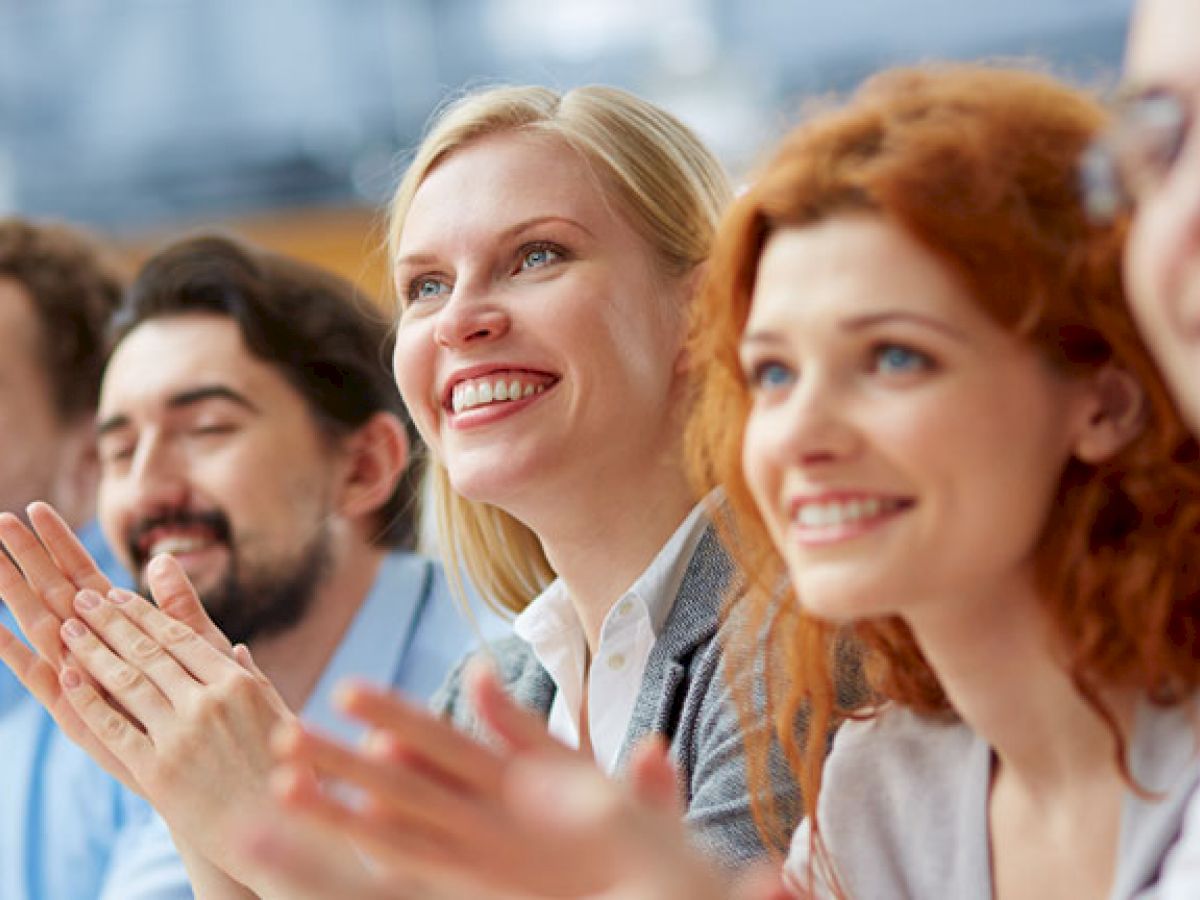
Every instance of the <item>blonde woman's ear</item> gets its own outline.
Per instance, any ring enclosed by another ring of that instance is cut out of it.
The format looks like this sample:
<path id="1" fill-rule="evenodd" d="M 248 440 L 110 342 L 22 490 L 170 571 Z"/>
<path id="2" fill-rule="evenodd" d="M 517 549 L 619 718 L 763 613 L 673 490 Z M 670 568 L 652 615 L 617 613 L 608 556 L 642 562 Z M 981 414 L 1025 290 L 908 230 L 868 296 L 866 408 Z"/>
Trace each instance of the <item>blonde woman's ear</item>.
<path id="1" fill-rule="evenodd" d="M 1100 463 L 1116 455 L 1142 432 L 1146 424 L 1147 406 L 1145 393 L 1139 381 L 1124 369 L 1109 364 L 1093 376 L 1092 389 L 1094 408 L 1076 445 L 1075 455 L 1084 463 Z"/>

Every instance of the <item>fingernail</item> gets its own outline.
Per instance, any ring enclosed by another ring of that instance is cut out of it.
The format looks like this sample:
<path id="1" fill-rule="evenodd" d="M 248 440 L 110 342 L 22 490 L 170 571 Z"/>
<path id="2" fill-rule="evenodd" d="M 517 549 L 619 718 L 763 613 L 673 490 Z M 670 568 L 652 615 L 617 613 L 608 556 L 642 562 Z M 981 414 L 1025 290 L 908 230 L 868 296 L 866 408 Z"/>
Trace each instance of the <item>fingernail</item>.
<path id="1" fill-rule="evenodd" d="M 64 668 L 60 675 L 60 681 L 63 687 L 69 690 L 75 689 L 82 685 L 83 681 L 79 673 L 75 669 L 69 668 Z"/>
<path id="2" fill-rule="evenodd" d="M 63 631 L 68 637 L 75 638 L 81 638 L 88 632 L 82 622 L 76 619 L 67 619 L 62 626 Z"/>
<path id="3" fill-rule="evenodd" d="M 107 595 L 110 601 L 116 604 L 123 604 L 127 602 L 129 598 L 129 594 L 126 592 L 115 588 L 110 590 Z"/>
<path id="4" fill-rule="evenodd" d="M 169 553 L 159 553 L 151 559 L 147 567 L 147 575 L 162 574 L 169 565 L 167 561 L 169 557 Z"/>
<path id="5" fill-rule="evenodd" d="M 91 590 L 85 590 L 78 593 L 76 597 L 76 604 L 77 608 L 87 611 L 93 610 L 98 607 L 102 599 L 99 594 Z"/>

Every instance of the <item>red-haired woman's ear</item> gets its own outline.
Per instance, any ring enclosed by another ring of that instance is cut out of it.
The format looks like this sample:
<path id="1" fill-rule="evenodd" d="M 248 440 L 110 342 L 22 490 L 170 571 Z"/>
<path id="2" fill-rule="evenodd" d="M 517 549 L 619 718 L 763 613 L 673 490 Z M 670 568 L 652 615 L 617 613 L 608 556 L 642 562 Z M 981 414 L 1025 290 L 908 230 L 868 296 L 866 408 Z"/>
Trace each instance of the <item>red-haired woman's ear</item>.
<path id="1" fill-rule="evenodd" d="M 1124 369 L 1109 364 L 1092 376 L 1092 390 L 1095 406 L 1076 444 L 1075 455 L 1083 462 L 1100 463 L 1116 455 L 1142 432 L 1146 423 L 1146 397 L 1140 382 Z"/>

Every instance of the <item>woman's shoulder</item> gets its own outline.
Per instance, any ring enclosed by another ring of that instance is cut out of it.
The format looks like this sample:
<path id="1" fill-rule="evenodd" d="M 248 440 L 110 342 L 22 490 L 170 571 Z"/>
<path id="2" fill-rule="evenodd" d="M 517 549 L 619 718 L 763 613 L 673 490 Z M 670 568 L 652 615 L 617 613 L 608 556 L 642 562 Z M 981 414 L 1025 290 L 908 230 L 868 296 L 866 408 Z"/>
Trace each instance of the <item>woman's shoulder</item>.
<path id="1" fill-rule="evenodd" d="M 464 693 L 463 684 L 466 671 L 474 664 L 479 663 L 492 666 L 496 671 L 500 681 L 519 704 L 547 713 L 553 697 L 553 681 L 540 664 L 530 645 L 519 637 L 511 635 L 488 643 L 463 657 L 452 669 L 429 703 L 433 711 L 464 726 L 471 725 L 474 717 Z"/>
<path id="2" fill-rule="evenodd" d="M 839 730 L 825 768 L 818 813 L 822 837 L 845 884 L 855 897 L 906 892 L 911 896 L 931 896 L 930 889 L 952 885 L 969 895 L 980 883 L 987 885 L 986 796 L 990 754 L 986 745 L 967 726 L 956 720 L 921 715 L 887 704 L 868 719 L 846 722 Z M 788 866 L 790 877 L 797 879 L 808 863 L 808 828 L 798 831 Z"/>
<path id="3" fill-rule="evenodd" d="M 822 807 L 834 812 L 845 810 L 847 814 L 908 815 L 915 807 L 938 802 L 939 789 L 955 790 L 958 778 L 946 778 L 950 772 L 965 776 L 971 760 L 980 754 L 980 742 L 973 732 L 958 720 L 921 715 L 893 705 L 883 705 L 870 718 L 845 722 L 836 734 L 827 764 L 822 795 Z"/>

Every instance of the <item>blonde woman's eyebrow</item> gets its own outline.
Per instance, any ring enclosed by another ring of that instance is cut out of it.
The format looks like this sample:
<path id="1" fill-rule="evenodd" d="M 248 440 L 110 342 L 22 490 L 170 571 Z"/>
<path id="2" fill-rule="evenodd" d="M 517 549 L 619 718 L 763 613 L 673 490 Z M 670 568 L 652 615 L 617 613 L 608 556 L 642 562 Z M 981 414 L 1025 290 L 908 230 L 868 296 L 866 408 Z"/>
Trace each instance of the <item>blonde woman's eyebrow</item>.
<path id="1" fill-rule="evenodd" d="M 571 218 L 557 215 L 541 215 L 522 220 L 506 228 L 497 235 L 497 242 L 502 243 L 512 239 L 527 231 L 546 224 L 565 224 L 579 230 L 590 237 L 594 237 L 593 232 L 581 223 Z M 433 266 L 441 263 L 441 258 L 436 254 L 424 251 L 419 251 L 397 257 L 393 268 Z"/>

